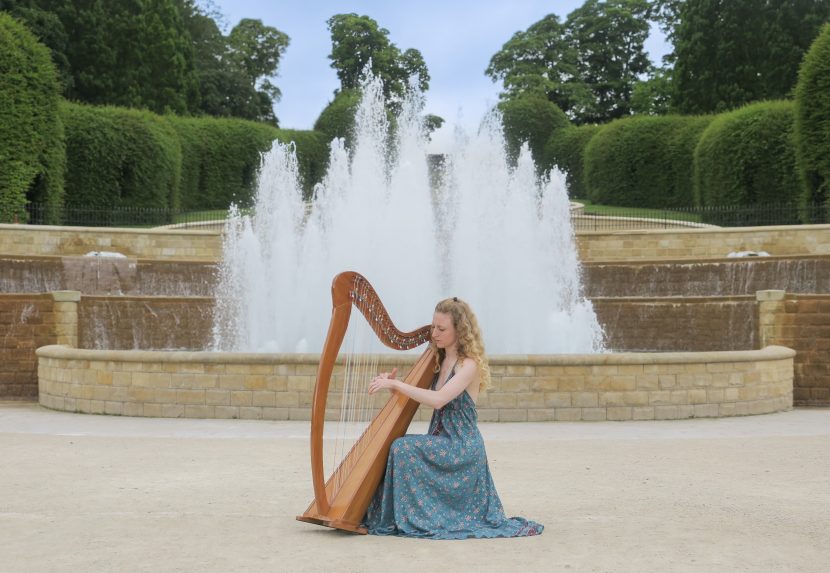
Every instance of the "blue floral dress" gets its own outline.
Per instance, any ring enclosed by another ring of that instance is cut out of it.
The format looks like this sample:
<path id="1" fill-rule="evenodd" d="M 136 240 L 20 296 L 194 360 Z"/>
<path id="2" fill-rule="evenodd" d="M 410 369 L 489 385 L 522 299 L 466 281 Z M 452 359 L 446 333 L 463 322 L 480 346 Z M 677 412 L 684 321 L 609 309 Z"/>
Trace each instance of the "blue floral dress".
<path id="1" fill-rule="evenodd" d="M 489 470 L 483 439 L 478 429 L 475 403 L 466 390 L 442 408 L 434 411 L 427 435 L 407 435 L 394 441 L 390 449 L 385 476 L 368 508 L 364 524 L 370 534 L 446 539 L 513 537 L 540 535 L 545 526 L 520 517 L 506 518 Z"/>

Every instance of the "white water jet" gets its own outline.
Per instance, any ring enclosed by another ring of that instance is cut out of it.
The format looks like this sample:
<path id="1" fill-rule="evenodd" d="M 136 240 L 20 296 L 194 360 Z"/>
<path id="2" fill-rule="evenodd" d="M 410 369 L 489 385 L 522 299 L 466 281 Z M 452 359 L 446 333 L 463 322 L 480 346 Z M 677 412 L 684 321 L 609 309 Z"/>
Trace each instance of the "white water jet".
<path id="1" fill-rule="evenodd" d="M 350 269 L 361 273 L 373 284 L 399 328 L 409 331 L 429 322 L 436 301 L 453 295 L 466 299 L 477 312 L 489 353 L 578 353 L 602 351 L 602 332 L 590 302 L 581 295 L 579 266 L 571 223 L 564 176 L 557 170 L 540 180 L 526 145 L 511 168 L 497 116 L 488 117 L 476 134 L 459 134 L 454 151 L 445 156 L 444 172 L 437 189 L 431 189 L 425 138 L 420 121 L 423 101 L 418 93 L 406 99 L 391 144 L 380 82 L 370 78 L 363 86 L 364 96 L 357 114 L 352 149 L 346 149 L 343 140 L 332 141 L 328 173 L 316 189 L 309 213 L 303 201 L 293 146 L 277 143 L 265 157 L 259 177 L 254 218 L 235 212 L 226 225 L 214 331 L 214 346 L 217 350 L 263 352 L 320 352 L 330 317 L 330 285 L 335 274 Z"/>

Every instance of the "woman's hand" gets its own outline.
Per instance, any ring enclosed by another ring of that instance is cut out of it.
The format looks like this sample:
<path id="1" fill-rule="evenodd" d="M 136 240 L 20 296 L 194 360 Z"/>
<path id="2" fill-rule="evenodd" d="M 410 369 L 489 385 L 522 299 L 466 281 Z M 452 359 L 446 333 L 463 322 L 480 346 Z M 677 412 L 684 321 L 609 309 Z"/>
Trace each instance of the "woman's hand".
<path id="1" fill-rule="evenodd" d="M 395 390 L 395 384 L 398 382 L 395 378 L 398 369 L 394 367 L 391 373 L 382 373 L 377 376 L 370 382 L 368 390 L 369 394 L 373 394 L 383 389 L 387 389 L 391 391 Z"/>

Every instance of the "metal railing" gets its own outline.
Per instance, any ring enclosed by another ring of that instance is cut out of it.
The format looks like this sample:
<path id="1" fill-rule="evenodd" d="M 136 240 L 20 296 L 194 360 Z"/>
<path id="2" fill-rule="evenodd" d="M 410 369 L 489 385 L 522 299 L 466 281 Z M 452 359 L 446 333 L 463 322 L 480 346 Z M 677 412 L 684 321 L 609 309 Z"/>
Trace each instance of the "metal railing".
<path id="1" fill-rule="evenodd" d="M 576 232 L 622 230 L 661 229 L 674 229 L 716 226 L 723 227 L 767 226 L 830 223 L 830 208 L 826 205 L 775 205 L 694 207 L 670 209 L 650 209 L 622 208 L 576 204 L 572 210 L 572 219 Z M 130 207 L 88 207 L 66 206 L 58 213 L 51 212 L 47 206 L 39 204 L 28 204 L 26 208 L 27 216 L 0 223 L 17 223 L 93 227 L 122 227 L 145 228 L 164 227 L 182 229 L 220 229 L 228 215 L 228 210 L 182 210 Z"/>
<path id="2" fill-rule="evenodd" d="M 716 206 L 663 209 L 613 208 L 608 207 L 587 205 L 572 212 L 572 220 L 577 231 L 592 231 L 689 228 L 771 226 L 830 223 L 830 210 L 827 205 L 797 205 L 764 204 L 749 206 Z"/>
<path id="3" fill-rule="evenodd" d="M 228 217 L 228 210 L 199 210 L 201 211 L 137 207 L 103 207 L 93 206 L 89 207 L 65 206 L 58 214 L 51 212 L 46 205 L 29 203 L 26 207 L 29 221 L 18 221 L 33 224 L 90 227 L 111 227 L 144 228 L 167 227 L 186 229 L 200 229 L 208 227 L 220 227 Z"/>

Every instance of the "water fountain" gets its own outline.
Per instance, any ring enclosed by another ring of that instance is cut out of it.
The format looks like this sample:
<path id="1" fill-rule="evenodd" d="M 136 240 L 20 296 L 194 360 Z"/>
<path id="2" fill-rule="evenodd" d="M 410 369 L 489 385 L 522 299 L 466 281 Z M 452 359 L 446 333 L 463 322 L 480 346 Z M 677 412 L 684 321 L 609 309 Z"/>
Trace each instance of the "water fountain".
<path id="1" fill-rule="evenodd" d="M 498 115 L 488 116 L 476 134 L 458 134 L 455 150 L 446 156 L 439 186 L 431 187 L 426 152 L 427 140 L 421 128 L 422 97 L 415 93 L 405 101 L 391 139 L 379 81 L 369 78 L 363 85 L 364 98 L 358 110 L 352 149 L 347 149 L 341 139 L 332 142 L 328 175 L 317 187 L 307 216 L 292 146 L 278 144 L 266 155 L 260 177 L 254 219 L 236 214 L 227 225 L 217 304 L 214 346 L 223 351 L 319 352 L 328 326 L 330 280 L 341 270 L 356 270 L 368 278 L 383 297 L 393 317 L 404 328 L 414 328 L 429 321 L 435 301 L 447 296 L 465 297 L 477 311 L 490 353 L 586 353 L 602 351 L 602 332 L 589 301 L 583 297 L 564 176 L 556 170 L 540 181 L 526 146 L 513 167 L 507 158 Z"/>
<path id="2" fill-rule="evenodd" d="M 60 410 L 142 416 L 308 420 L 316 369 L 330 311 L 329 285 L 336 272 L 356 269 L 372 281 L 399 327 L 411 330 L 429 321 L 434 303 L 445 295 L 467 298 L 478 313 L 490 357 L 493 387 L 478 400 L 480 421 L 615 420 L 711 417 L 773 412 L 792 408 L 794 351 L 780 347 L 736 351 L 603 353 L 603 337 L 594 309 L 583 293 L 563 177 L 555 171 L 540 180 L 526 148 L 513 164 L 506 155 L 497 117 L 488 117 L 476 133 L 459 135 L 439 177 L 431 177 L 419 120 L 421 102 L 416 95 L 406 102 L 390 137 L 379 84 L 371 80 L 365 86 L 351 147 L 338 140 L 332 142 L 328 174 L 316 189 L 311 206 L 303 203 L 292 146 L 276 145 L 263 160 L 254 218 L 235 213 L 226 229 L 215 310 L 212 352 L 185 352 L 75 348 L 78 339 L 80 295 L 54 293 L 54 321 L 62 326 L 56 344 L 37 349 L 40 404 Z M 759 299 L 728 301 L 758 311 L 759 347 L 775 334 L 774 325 L 785 303 L 780 295 L 759 293 Z M 161 313 L 150 309 L 159 330 L 192 331 L 200 314 L 189 325 L 161 321 Z M 413 355 L 383 357 L 380 367 L 410 366 Z M 699 329 L 718 328 L 718 315 Z M 667 321 L 661 328 L 683 331 Z M 420 420 L 431 414 L 422 407 Z"/>

